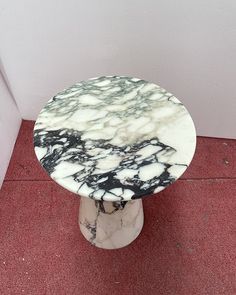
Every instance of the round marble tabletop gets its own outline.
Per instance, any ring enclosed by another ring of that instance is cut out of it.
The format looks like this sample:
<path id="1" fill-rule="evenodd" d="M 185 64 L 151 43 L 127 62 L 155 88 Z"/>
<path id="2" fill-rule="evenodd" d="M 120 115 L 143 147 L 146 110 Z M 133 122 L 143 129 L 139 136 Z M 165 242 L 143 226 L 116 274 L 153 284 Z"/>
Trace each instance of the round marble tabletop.
<path id="1" fill-rule="evenodd" d="M 169 92 L 154 84 L 140 79 L 121 76 L 104 76 L 80 82 L 61 92 L 48 101 L 40 113 L 34 127 L 34 142 L 36 155 L 41 164 L 50 176 L 60 185 L 74 193 L 97 200 L 114 201 L 126 201 L 139 198 L 161 191 L 180 177 L 186 169 L 191 161 L 194 154 L 196 142 L 196 135 L 194 125 L 190 115 L 181 102 Z"/>

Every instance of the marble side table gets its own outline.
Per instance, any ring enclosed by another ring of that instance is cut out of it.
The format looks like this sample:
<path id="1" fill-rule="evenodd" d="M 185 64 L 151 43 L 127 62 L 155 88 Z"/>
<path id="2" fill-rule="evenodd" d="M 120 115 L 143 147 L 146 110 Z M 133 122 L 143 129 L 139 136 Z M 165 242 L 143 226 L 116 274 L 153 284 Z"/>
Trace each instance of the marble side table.
<path id="1" fill-rule="evenodd" d="M 104 76 L 80 82 L 61 92 L 48 101 L 40 113 L 34 127 L 34 143 L 36 155 L 41 164 L 54 181 L 70 191 L 81 196 L 79 215 L 79 223 L 81 231 L 85 238 L 94 245 L 101 248 L 110 249 L 120 248 L 129 244 L 140 234 L 143 225 L 144 217 L 141 197 L 160 192 L 179 178 L 187 168 L 194 154 L 196 142 L 196 135 L 193 122 L 188 112 L 181 102 L 169 92 L 154 84 L 140 79 L 121 76 Z"/>

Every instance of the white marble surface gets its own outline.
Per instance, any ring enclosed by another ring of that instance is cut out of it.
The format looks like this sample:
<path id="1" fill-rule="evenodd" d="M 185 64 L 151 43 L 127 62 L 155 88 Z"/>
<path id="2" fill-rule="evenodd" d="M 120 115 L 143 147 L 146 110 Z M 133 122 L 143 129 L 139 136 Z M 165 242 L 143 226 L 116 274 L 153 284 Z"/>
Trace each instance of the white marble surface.
<path id="1" fill-rule="evenodd" d="M 137 238 L 142 229 L 144 220 L 143 208 L 141 199 L 124 202 L 96 201 L 89 198 L 82 197 L 80 201 L 79 222 L 81 231 L 85 238 L 92 244 L 100 248 L 107 249 L 117 249 L 126 246 Z"/>
<path id="2" fill-rule="evenodd" d="M 188 166 L 194 154 L 196 142 L 196 135 L 193 122 L 188 112 L 181 102 L 169 92 L 154 84 L 135 78 L 115 76 L 108 76 L 92 79 L 78 83 L 58 94 L 49 101 L 39 114 L 34 130 L 34 141 L 36 154 L 43 167 L 55 181 L 67 189 L 79 195 L 97 200 L 118 201 L 136 199 L 162 190 L 181 176 Z"/>

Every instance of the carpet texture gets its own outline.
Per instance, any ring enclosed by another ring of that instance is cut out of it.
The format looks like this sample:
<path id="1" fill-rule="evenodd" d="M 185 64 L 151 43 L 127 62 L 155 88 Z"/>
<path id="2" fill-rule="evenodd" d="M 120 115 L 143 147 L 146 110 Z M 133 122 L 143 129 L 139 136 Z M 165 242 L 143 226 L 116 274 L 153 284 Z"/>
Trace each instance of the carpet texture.
<path id="1" fill-rule="evenodd" d="M 168 295 L 210 294 L 215 295 L 236 295 L 236 140 L 220 139 L 199 137 L 195 156 L 193 162 L 182 178 L 160 193 L 143 199 L 145 222 L 141 235 L 130 245 L 118 250 L 104 250 L 96 248 L 88 243 L 81 234 L 77 221 L 78 217 L 79 199 L 76 195 L 68 192 L 52 181 L 43 170 L 34 155 L 32 137 L 33 121 L 23 121 L 8 170 L 0 194 L 0 295 L 30 294 L 37 295 L 45 294 L 68 295 L 72 294 L 85 295 L 140 295 L 144 294 L 153 295 L 161 294 Z"/>

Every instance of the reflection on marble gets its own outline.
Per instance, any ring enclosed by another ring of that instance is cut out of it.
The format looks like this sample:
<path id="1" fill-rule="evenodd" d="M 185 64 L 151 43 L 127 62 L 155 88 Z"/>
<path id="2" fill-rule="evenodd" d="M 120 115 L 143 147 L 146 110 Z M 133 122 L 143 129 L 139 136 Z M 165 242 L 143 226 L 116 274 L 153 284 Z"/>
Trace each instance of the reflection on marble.
<path id="1" fill-rule="evenodd" d="M 84 236 L 89 242 L 98 247 L 105 249 L 115 249 L 123 247 L 131 243 L 140 233 L 143 225 L 143 208 L 141 199 L 137 200 L 116 202 L 93 200 L 89 198 L 82 197 L 80 202 L 79 223 L 81 231 Z"/>
<path id="2" fill-rule="evenodd" d="M 195 129 L 191 117 L 181 102 L 171 94 L 157 85 L 135 78 L 115 76 L 107 76 L 92 79 L 78 83 L 58 94 L 49 101 L 40 113 L 34 128 L 34 141 L 36 154 L 42 165 L 53 179 L 62 186 L 71 191 L 82 196 L 97 200 L 114 201 L 120 202 L 139 198 L 162 190 L 179 178 L 188 166 L 194 153 L 196 141 Z"/>

